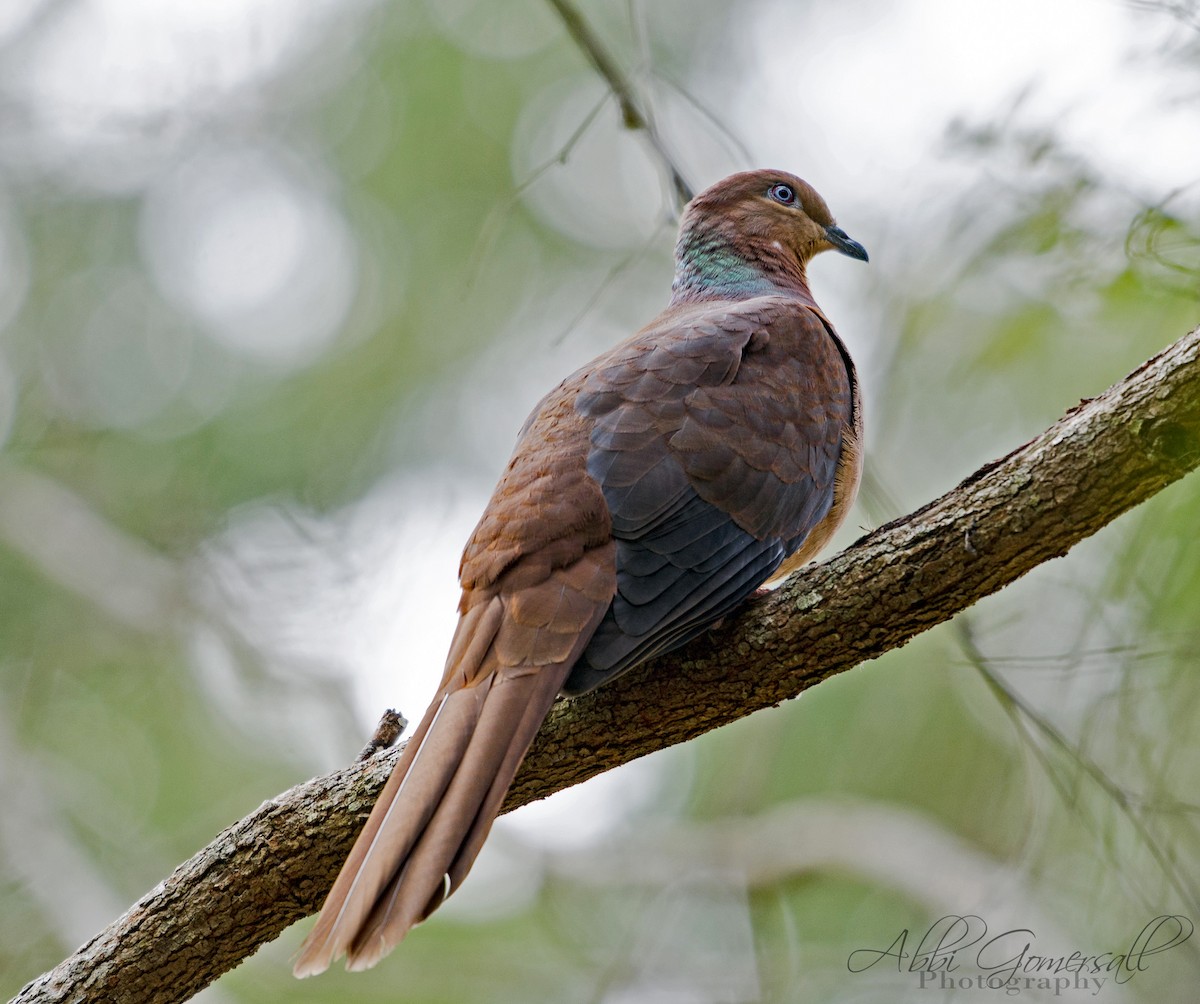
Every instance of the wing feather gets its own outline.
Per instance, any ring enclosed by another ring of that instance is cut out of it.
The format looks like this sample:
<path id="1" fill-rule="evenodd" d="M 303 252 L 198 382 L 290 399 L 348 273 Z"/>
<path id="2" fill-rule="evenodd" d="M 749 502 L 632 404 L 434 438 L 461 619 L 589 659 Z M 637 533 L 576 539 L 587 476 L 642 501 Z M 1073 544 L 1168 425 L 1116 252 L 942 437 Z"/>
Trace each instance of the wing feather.
<path id="1" fill-rule="evenodd" d="M 775 572 L 832 510 L 843 443 L 856 424 L 854 375 L 849 362 L 824 318 L 804 301 L 767 296 L 758 300 L 705 305 L 664 319 L 600 361 L 584 382 L 575 408 L 593 422 L 587 472 L 602 488 L 617 544 L 617 587 L 613 602 L 564 685 L 568 694 L 583 693 L 651 656 L 683 644 L 733 609 Z"/>

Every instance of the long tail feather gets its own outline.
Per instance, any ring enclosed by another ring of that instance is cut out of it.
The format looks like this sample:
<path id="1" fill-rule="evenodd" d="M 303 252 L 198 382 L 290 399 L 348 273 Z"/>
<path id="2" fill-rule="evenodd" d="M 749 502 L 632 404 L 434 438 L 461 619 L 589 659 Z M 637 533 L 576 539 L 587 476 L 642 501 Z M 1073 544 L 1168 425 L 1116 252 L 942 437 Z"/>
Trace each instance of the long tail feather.
<path id="1" fill-rule="evenodd" d="M 399 943 L 411 927 L 425 918 L 463 881 L 479 851 L 520 764 L 568 674 L 602 618 L 615 588 L 611 543 L 562 568 L 549 568 L 526 587 L 471 605 L 464 613 L 451 648 L 441 690 L 405 749 L 334 884 L 293 969 L 297 977 L 320 973 L 344 953 L 349 969 L 368 969 Z"/>
<path id="2" fill-rule="evenodd" d="M 469 745 L 473 731 L 487 688 L 487 681 L 481 687 L 452 692 L 430 708 L 420 726 L 409 741 L 328 896 L 320 916 L 306 940 L 293 970 L 298 977 L 318 974 L 348 950 L 374 906 L 381 890 L 392 881 L 396 861 L 403 861 L 433 815 L 440 799 L 452 781 L 459 759 Z"/>
<path id="3" fill-rule="evenodd" d="M 484 701 L 474 733 L 451 782 L 400 871 L 379 898 L 348 951 L 348 970 L 368 969 L 396 945 L 414 925 L 427 917 L 449 894 L 446 875 L 461 882 L 473 862 L 520 763 L 555 698 L 566 674 L 565 667 L 547 667 L 517 675 L 498 674 Z M 534 720 L 532 730 L 525 723 Z"/>

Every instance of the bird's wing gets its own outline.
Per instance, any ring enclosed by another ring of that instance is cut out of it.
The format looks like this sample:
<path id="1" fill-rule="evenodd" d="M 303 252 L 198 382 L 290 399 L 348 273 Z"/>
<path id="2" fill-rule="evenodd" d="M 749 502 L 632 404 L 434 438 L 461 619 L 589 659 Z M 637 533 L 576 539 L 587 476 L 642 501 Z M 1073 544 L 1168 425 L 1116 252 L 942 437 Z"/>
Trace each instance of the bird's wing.
<path id="1" fill-rule="evenodd" d="M 830 513 L 843 517 L 848 504 L 835 496 L 857 488 L 857 463 L 850 478 L 843 476 L 854 445 L 856 390 L 852 363 L 826 321 L 814 308 L 790 297 L 766 297 L 737 303 L 715 303 L 668 314 L 601 360 L 585 381 L 575 407 L 593 423 L 587 469 L 603 491 L 617 545 L 615 598 L 563 688 L 570 695 L 587 691 L 649 657 L 685 643 L 742 602 L 812 535 L 828 537 Z"/>
<path id="2" fill-rule="evenodd" d="M 563 385 L 546 397 L 523 432 L 512 459 L 463 555 L 461 619 L 451 644 L 441 687 L 394 769 L 299 955 L 294 971 L 301 976 L 320 972 L 344 952 L 350 969 L 369 968 L 461 883 L 479 850 L 518 767 L 569 671 L 607 609 L 615 590 L 615 549 L 603 495 L 586 471 L 588 424 L 571 407 L 576 388 Z"/>

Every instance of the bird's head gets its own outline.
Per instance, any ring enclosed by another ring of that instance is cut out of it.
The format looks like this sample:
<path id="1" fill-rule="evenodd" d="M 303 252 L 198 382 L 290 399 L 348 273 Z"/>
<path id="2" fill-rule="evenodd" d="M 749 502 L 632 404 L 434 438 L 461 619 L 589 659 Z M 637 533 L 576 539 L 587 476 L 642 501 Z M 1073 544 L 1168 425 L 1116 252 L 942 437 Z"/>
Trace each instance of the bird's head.
<path id="1" fill-rule="evenodd" d="M 681 225 L 681 232 L 717 232 L 729 238 L 736 248 L 739 241 L 759 255 L 768 249 L 795 256 L 801 267 L 816 254 L 831 249 L 861 261 L 868 261 L 866 249 L 840 229 L 823 198 L 805 181 L 785 171 L 759 170 L 732 175 L 699 194 L 687 205 Z"/>
<path id="2" fill-rule="evenodd" d="M 807 182 L 785 171 L 757 171 L 734 174 L 696 196 L 684 210 L 676 251 L 676 268 L 672 302 L 750 297 L 790 291 L 809 296 L 806 275 L 807 261 L 828 248 L 865 262 L 868 258 L 865 248 L 838 227 L 824 200 Z"/>

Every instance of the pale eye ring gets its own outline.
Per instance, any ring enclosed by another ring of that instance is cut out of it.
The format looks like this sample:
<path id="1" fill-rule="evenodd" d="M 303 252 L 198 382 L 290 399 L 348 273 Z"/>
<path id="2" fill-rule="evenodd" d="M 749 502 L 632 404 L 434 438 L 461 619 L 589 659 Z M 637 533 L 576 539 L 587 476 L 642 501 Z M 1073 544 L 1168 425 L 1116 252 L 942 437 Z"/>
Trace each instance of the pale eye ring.
<path id="1" fill-rule="evenodd" d="M 790 206 L 795 204 L 796 200 L 796 195 L 794 189 L 789 185 L 782 183 L 776 183 L 768 191 L 768 196 L 773 200 L 781 204 Z"/>

